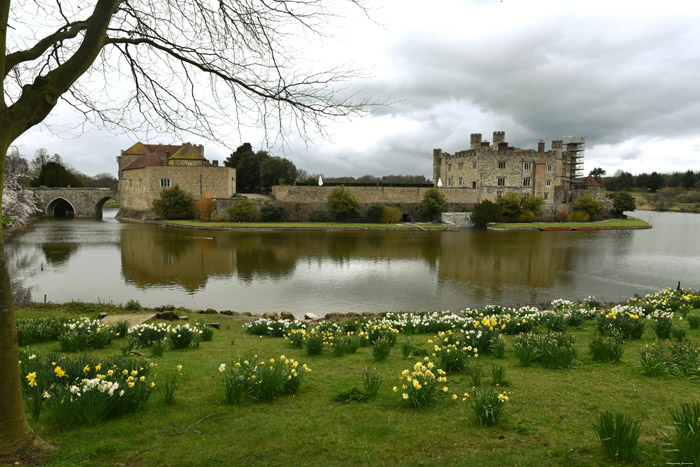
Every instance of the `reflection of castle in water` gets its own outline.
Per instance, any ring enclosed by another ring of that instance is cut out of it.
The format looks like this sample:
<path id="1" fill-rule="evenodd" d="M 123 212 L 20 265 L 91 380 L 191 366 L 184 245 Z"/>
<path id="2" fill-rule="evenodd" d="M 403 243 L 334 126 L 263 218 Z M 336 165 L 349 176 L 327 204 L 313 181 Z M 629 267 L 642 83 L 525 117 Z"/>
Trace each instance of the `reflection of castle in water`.
<path id="1" fill-rule="evenodd" d="M 490 286 L 498 284 L 526 285 L 530 287 L 545 287 L 553 285 L 557 280 L 567 285 L 571 280 L 569 276 L 556 273 L 563 270 L 567 271 L 572 268 L 577 251 L 569 245 L 565 247 L 557 247 L 553 236 L 540 232 L 472 232 L 470 236 L 445 238 L 442 247 L 443 253 L 461 250 L 461 254 L 441 254 L 438 273 L 440 279 L 448 279 L 460 282 L 470 282 L 480 286 Z"/>
<path id="2" fill-rule="evenodd" d="M 210 276 L 233 278 L 245 282 L 270 279 L 275 280 L 283 279 L 293 274 L 297 264 L 310 261 L 329 261 L 336 264 L 348 264 L 355 260 L 386 262 L 396 262 L 396 267 L 401 268 L 401 261 L 423 260 L 430 270 L 436 270 L 438 281 L 449 280 L 472 285 L 482 289 L 512 285 L 536 288 L 571 284 L 574 270 L 584 264 L 589 256 L 588 248 L 595 248 L 595 233 L 506 232 L 502 233 L 479 231 L 451 232 L 333 232 L 311 231 L 237 232 L 212 232 L 166 229 L 148 225 L 121 230 L 122 271 L 126 280 L 141 287 L 178 284 L 190 292 L 203 288 Z M 590 244 L 579 237 L 576 242 L 569 242 L 567 236 L 590 236 Z"/>

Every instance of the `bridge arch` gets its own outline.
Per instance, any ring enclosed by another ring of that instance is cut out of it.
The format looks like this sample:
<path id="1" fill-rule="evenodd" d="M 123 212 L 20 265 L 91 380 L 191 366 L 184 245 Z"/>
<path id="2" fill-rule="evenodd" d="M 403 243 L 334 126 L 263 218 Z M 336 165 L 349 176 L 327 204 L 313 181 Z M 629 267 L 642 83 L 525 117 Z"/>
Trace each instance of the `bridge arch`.
<path id="1" fill-rule="evenodd" d="M 68 217 L 75 217 L 75 209 L 73 205 L 69 201 L 62 197 L 57 197 L 47 204 L 45 210 L 45 214 L 49 217 L 59 217 L 63 218 Z"/>
<path id="2" fill-rule="evenodd" d="M 83 217 L 102 218 L 102 209 L 106 201 L 110 199 L 119 200 L 117 190 L 108 188 L 77 188 L 67 187 L 63 188 L 55 187 L 40 187 L 31 189 L 37 205 L 43 212 L 45 216 L 54 217 Z"/>
<path id="3" fill-rule="evenodd" d="M 105 203 L 111 199 L 115 200 L 116 202 L 116 197 L 114 196 L 106 196 L 101 199 L 98 200 L 95 206 L 95 217 L 102 218 L 103 216 L 103 208 Z"/>

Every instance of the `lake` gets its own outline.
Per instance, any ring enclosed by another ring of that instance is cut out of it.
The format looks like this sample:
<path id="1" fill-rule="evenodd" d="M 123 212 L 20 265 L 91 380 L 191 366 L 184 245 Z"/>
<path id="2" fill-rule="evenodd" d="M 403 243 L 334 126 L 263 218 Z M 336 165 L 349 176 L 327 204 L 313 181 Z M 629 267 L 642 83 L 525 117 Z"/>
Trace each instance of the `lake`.
<path id="1" fill-rule="evenodd" d="M 329 312 L 435 311 L 482 307 L 488 304 L 514 305 L 539 304 L 558 298 L 582 299 L 592 295 L 605 301 L 617 301 L 670 286 L 700 287 L 700 214 L 637 212 L 633 215 L 654 224 L 652 230 L 557 232 L 520 231 L 506 232 L 482 231 L 351 231 L 270 231 L 264 232 L 187 230 L 115 220 L 115 211 L 106 210 L 104 219 L 43 219 L 7 242 L 6 251 L 11 276 L 31 290 L 33 300 L 59 303 L 73 300 L 122 304 L 132 299 L 146 306 L 173 305 L 195 309 L 233 310 L 242 312 L 289 311 L 300 317 L 309 311 L 320 316 Z"/>

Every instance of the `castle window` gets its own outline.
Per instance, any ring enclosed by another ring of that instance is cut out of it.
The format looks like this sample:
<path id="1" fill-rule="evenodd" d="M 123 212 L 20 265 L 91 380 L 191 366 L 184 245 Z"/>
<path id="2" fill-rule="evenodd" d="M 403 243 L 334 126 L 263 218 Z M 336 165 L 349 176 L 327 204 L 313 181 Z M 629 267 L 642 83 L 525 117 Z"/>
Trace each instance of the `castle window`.
<path id="1" fill-rule="evenodd" d="M 464 164 L 465 163 L 461 162 L 459 163 L 458 164 L 458 169 L 461 170 L 463 169 Z"/>
<path id="2" fill-rule="evenodd" d="M 525 177 L 527 178 L 523 178 L 523 182 L 522 185 L 526 187 L 530 187 L 531 185 L 531 178 L 529 177 Z"/>
<path id="3" fill-rule="evenodd" d="M 475 160 L 473 163 L 473 168 L 476 169 L 477 167 L 477 163 Z"/>
<path id="4" fill-rule="evenodd" d="M 463 184 L 463 177 L 459 177 L 458 180 L 459 186 L 462 186 Z"/>
<path id="5" fill-rule="evenodd" d="M 544 200 L 548 200 L 549 196 L 549 194 L 550 193 L 546 192 L 544 194 Z"/>
<path id="6" fill-rule="evenodd" d="M 501 169 L 505 169 L 506 167 L 506 162 L 504 161 L 499 161 L 498 164 L 498 168 Z"/>
<path id="7" fill-rule="evenodd" d="M 553 186 L 552 185 L 552 180 L 547 180 L 546 182 L 546 186 L 549 187 Z"/>
<path id="8" fill-rule="evenodd" d="M 129 179 L 129 187 L 133 186 L 132 185 L 132 181 L 133 180 Z"/>
<path id="9" fill-rule="evenodd" d="M 523 197 L 524 200 L 528 200 L 530 196 L 529 194 L 524 194 Z"/>
<path id="10" fill-rule="evenodd" d="M 551 164 L 548 164 L 547 166 L 547 170 L 548 172 L 552 172 L 553 168 Z"/>
<path id="11" fill-rule="evenodd" d="M 160 186 L 163 187 L 170 187 L 171 185 L 171 179 L 167 178 L 164 178 L 160 179 Z"/>
<path id="12" fill-rule="evenodd" d="M 524 162 L 523 166 L 524 170 L 532 170 L 532 162 Z"/>
<path id="13" fill-rule="evenodd" d="M 567 166 L 566 162 L 563 162 L 563 171 L 566 175 L 567 168 Z"/>
<path id="14" fill-rule="evenodd" d="M 497 180 L 497 185 L 500 186 L 505 186 L 505 177 L 498 177 Z"/>
<path id="15" fill-rule="evenodd" d="M 447 170 L 450 171 L 452 170 L 452 164 L 448 164 Z"/>
<path id="16" fill-rule="evenodd" d="M 475 189 L 477 188 L 477 183 L 478 182 L 474 181 L 472 183 L 472 188 Z"/>
<path id="17" fill-rule="evenodd" d="M 497 191 L 496 194 L 497 197 L 499 197 L 503 196 L 503 191 Z"/>

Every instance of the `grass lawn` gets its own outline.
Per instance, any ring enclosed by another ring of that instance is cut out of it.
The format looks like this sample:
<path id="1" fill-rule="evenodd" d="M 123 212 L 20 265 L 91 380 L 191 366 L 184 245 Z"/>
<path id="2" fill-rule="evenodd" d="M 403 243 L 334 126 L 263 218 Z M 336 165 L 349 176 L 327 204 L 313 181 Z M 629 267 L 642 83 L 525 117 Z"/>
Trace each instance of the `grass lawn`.
<path id="1" fill-rule="evenodd" d="M 613 465 L 603 454 L 592 427 L 595 416 L 605 410 L 620 411 L 641 421 L 640 456 L 646 466 L 666 464 L 657 429 L 670 424 L 669 409 L 698 400 L 700 384 L 682 377 L 648 377 L 640 375 L 637 365 L 639 348 L 656 340 L 649 323 L 641 340 L 626 341 L 620 363 L 597 363 L 592 361 L 587 347 L 597 333 L 594 321 L 585 321 L 581 327 L 570 329 L 578 352 L 573 368 L 556 370 L 519 366 L 511 344 L 513 337 L 509 335 L 504 359 L 481 355 L 475 360 L 484 372 L 483 382 L 488 385 L 491 364 L 505 366 L 509 397 L 504 417 L 495 427 L 485 428 L 478 425 L 467 403 L 443 397 L 437 405 L 420 411 L 401 404 L 401 392 L 393 392 L 402 370 L 411 368 L 420 357 L 403 358 L 400 348 L 407 339 L 428 354 L 432 353 L 431 334 L 407 336 L 401 333 L 387 360 L 375 364 L 367 347 L 337 358 L 327 349 L 319 356 L 308 356 L 304 349 L 294 349 L 284 338 L 260 337 L 245 333 L 241 322 L 223 315 L 192 315 L 189 320 L 198 317 L 222 324 L 211 342 L 204 342 L 196 349 L 166 350 L 162 357 L 142 357 L 157 364 L 157 384 L 180 363 L 183 367 L 173 404 L 164 403 L 157 389 L 140 411 L 96 424 L 63 430 L 43 414 L 37 422 L 30 422 L 41 437 L 59 448 L 43 458 L 51 466 L 93 465 L 180 465 L 185 466 L 236 465 L 510 465 L 548 466 Z M 238 406 L 225 404 L 219 365 L 250 354 L 269 360 L 284 355 L 312 368 L 296 396 L 283 396 L 266 404 L 247 401 Z M 362 375 L 366 368 L 380 373 L 383 382 L 376 396 L 365 402 L 340 403 L 332 400 L 340 391 L 362 387 Z M 32 307 L 18 310 L 18 319 L 52 315 L 81 316 L 62 307 Z M 449 392 L 461 394 L 472 389 L 471 377 L 463 371 L 448 377 Z M 117 354 L 127 339 L 115 339 L 106 349 L 94 352 L 96 362 L 110 354 Z M 60 351 L 57 341 L 30 346 L 32 351 L 43 353 Z M 691 340 L 700 340 L 700 329 L 689 329 L 687 321 L 675 320 Z M 82 314 L 95 318 L 102 306 L 89 304 Z M 105 309 L 113 315 L 116 308 Z"/>
<path id="2" fill-rule="evenodd" d="M 205 228 L 262 229 L 320 229 L 327 230 L 331 229 L 348 230 L 370 230 L 375 229 L 379 230 L 402 229 L 428 229 L 449 230 L 456 229 L 455 226 L 439 224 L 383 224 L 361 223 L 319 222 L 213 222 L 191 221 L 181 220 L 170 220 L 162 222 L 169 224 L 192 227 Z"/>
<path id="3" fill-rule="evenodd" d="M 522 223 L 495 223 L 489 224 L 489 227 L 502 228 L 531 228 L 535 229 L 540 228 L 548 228 L 552 227 L 559 228 L 599 227 L 606 228 L 631 227 L 650 227 L 650 224 L 642 220 L 634 218 L 626 219 L 613 219 L 597 222 L 552 222 L 548 223 L 544 222 Z"/>

